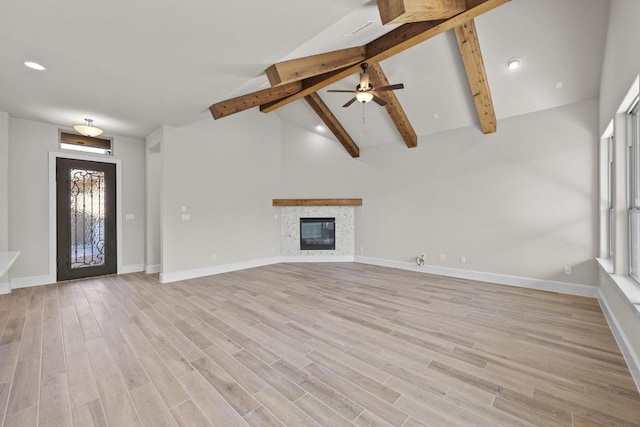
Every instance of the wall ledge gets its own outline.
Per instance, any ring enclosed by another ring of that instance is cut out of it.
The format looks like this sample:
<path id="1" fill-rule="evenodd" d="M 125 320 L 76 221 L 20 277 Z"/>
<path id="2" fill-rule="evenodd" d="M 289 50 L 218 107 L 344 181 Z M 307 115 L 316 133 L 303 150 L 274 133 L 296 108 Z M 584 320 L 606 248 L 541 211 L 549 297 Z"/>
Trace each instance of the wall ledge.
<path id="1" fill-rule="evenodd" d="M 607 275 L 615 285 L 617 291 L 632 308 L 636 316 L 640 317 L 640 284 L 629 276 L 613 274 L 612 263 L 610 259 L 595 258 L 598 264 L 603 273 Z"/>

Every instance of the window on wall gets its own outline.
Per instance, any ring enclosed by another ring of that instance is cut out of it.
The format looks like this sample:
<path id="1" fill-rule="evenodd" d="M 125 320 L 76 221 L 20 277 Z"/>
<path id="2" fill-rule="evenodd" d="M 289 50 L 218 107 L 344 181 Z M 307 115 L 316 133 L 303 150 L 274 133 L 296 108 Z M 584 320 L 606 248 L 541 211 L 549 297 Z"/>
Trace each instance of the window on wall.
<path id="1" fill-rule="evenodd" d="M 112 154 L 111 147 L 111 140 L 109 139 L 90 137 L 74 134 L 64 132 L 60 132 L 60 148 L 67 150 L 79 151 L 88 153 L 97 154 L 110 155 Z"/>
<path id="2" fill-rule="evenodd" d="M 637 99 L 628 115 L 629 155 L 629 240 L 629 255 L 630 275 L 635 279 L 640 282 L 640 113 L 640 105 Z"/>
<path id="3" fill-rule="evenodd" d="M 614 173 L 613 164 L 613 149 L 614 137 L 612 134 L 607 140 L 607 257 L 613 259 L 614 257 L 614 246 L 613 242 L 614 230 L 614 216 L 613 199 L 614 195 L 613 190 Z"/>

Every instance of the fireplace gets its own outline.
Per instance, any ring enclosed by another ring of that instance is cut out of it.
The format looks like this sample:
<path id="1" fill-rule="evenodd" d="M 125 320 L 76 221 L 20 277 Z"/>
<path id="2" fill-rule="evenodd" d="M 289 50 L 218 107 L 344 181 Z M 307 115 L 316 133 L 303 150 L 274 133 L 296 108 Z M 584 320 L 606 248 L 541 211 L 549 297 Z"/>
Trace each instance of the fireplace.
<path id="1" fill-rule="evenodd" d="M 300 250 L 335 250 L 335 218 L 300 218 Z"/>

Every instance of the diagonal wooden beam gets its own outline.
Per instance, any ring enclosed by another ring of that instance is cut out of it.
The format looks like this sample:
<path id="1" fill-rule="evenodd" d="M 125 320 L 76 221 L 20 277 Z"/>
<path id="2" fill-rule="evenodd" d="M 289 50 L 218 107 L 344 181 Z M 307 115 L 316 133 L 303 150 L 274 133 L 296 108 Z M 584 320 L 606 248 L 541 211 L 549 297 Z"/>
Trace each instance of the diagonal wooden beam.
<path id="1" fill-rule="evenodd" d="M 455 32 L 459 48 L 465 68 L 482 131 L 486 134 L 496 132 L 497 126 L 497 121 L 484 65 L 481 51 L 474 21 L 471 20 L 455 28 Z"/>
<path id="2" fill-rule="evenodd" d="M 408 148 L 413 148 L 417 146 L 417 136 L 398 99 L 393 91 L 378 92 L 378 96 L 387 102 L 385 108 Z M 369 63 L 368 72 L 371 81 L 374 87 L 390 85 L 382 69 L 378 63 Z"/>
<path id="3" fill-rule="evenodd" d="M 383 25 L 412 22 L 416 22 L 446 19 L 456 15 L 464 11 L 466 7 L 465 0 L 377 0 L 377 4 L 379 12 Z"/>
<path id="4" fill-rule="evenodd" d="M 509 1 L 510 0 L 467 0 L 467 11 L 446 20 L 405 24 L 395 29 L 373 41 L 365 45 L 366 53 L 366 60 L 378 62 L 404 51 L 420 43 L 461 25 L 470 20 Z M 276 101 L 263 104 L 260 108 L 262 112 L 270 112 L 345 78 L 359 71 L 359 63 L 337 71 L 330 72 L 322 75 L 303 80 L 303 89 L 296 93 Z"/>
<path id="5" fill-rule="evenodd" d="M 272 87 L 286 83 L 300 80 L 343 68 L 347 66 L 360 63 L 365 59 L 365 46 L 359 46 L 296 59 L 277 63 L 264 70 Z"/>
<path id="6" fill-rule="evenodd" d="M 354 158 L 359 157 L 359 148 L 344 128 L 340 123 L 317 93 L 313 93 L 305 96 L 305 99 L 312 108 L 336 137 L 350 155 Z"/>
<path id="7" fill-rule="evenodd" d="M 266 89 L 216 103 L 210 106 L 209 109 L 215 120 L 262 104 L 277 100 L 302 90 L 302 83 L 299 81 Z"/>

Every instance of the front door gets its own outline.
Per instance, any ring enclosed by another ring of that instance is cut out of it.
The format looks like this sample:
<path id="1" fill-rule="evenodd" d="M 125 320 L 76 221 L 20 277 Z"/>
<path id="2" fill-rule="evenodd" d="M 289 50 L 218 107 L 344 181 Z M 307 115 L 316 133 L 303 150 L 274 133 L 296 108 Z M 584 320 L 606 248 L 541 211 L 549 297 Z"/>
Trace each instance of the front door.
<path id="1" fill-rule="evenodd" d="M 117 273 L 116 214 L 115 164 L 63 158 L 58 158 L 56 163 L 57 199 L 57 280 L 59 281 Z"/>

